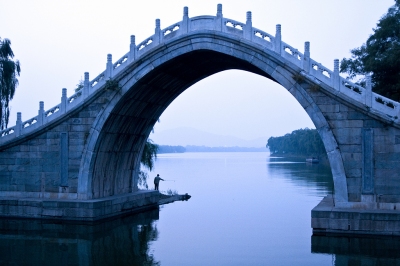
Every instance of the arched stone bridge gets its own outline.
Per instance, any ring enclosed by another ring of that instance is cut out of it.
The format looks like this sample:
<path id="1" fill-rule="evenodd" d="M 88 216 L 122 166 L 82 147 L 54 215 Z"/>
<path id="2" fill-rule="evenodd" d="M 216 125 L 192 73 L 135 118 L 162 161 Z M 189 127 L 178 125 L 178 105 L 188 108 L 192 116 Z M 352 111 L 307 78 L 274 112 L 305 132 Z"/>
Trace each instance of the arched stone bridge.
<path id="1" fill-rule="evenodd" d="M 339 76 L 339 60 L 334 60 L 333 71 L 310 58 L 310 43 L 305 43 L 304 53 L 282 41 L 280 24 L 276 26 L 276 34 L 272 35 L 254 27 L 252 23 L 251 12 L 247 12 L 246 24 L 223 17 L 222 6 L 218 5 L 216 16 L 203 16 L 188 18 L 188 8 L 184 7 L 183 20 L 161 30 L 160 20 L 156 20 L 155 34 L 137 45 L 132 35 L 129 52 L 113 63 L 111 54 L 107 56 L 106 70 L 92 80 L 86 72 L 83 89 L 69 97 L 63 88 L 60 104 L 46 111 L 42 101 L 39 106 L 38 116 L 22 122 L 20 112 L 15 126 L 0 132 L 0 196 L 4 197 L 78 200 L 85 201 L 137 192 L 137 175 L 140 165 L 139 159 L 145 142 L 155 123 L 169 104 L 185 90 L 198 81 L 218 72 L 230 69 L 239 69 L 260 75 L 279 83 L 292 94 L 305 110 L 321 135 L 331 165 L 335 189 L 334 196 L 336 207 L 376 209 L 393 209 L 400 206 L 400 104 L 371 91 L 370 81 L 365 89 Z"/>

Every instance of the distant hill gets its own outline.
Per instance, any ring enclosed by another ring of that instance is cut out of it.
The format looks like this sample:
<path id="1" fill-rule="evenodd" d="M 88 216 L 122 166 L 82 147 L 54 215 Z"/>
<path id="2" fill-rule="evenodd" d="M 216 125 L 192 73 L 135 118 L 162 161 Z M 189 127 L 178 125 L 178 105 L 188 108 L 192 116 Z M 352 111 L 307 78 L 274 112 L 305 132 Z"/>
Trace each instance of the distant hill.
<path id="1" fill-rule="evenodd" d="M 156 143 L 160 145 L 185 146 L 196 146 L 219 147 L 265 147 L 268 137 L 260 138 L 252 140 L 245 140 L 237 137 L 231 136 L 226 136 L 214 134 L 199 130 L 185 127 L 180 127 L 182 128 L 178 128 L 156 132 L 150 135 L 150 139 L 151 139 Z"/>

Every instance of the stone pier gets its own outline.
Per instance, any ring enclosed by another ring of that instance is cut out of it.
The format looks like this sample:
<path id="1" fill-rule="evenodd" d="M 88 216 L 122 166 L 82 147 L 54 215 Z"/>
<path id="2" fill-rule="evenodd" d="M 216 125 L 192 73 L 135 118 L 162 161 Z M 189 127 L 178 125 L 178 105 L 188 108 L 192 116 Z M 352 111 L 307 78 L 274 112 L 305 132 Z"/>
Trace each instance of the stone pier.
<path id="1" fill-rule="evenodd" d="M 161 194 L 157 191 L 139 191 L 134 193 L 89 200 L 48 199 L 23 198 L 5 197 L 0 197 L 0 218 L 30 218 L 52 220 L 77 221 L 90 223 L 106 219 L 112 217 L 122 216 L 143 211 L 150 209 L 157 208 L 161 199 L 163 204 L 169 198 Z"/>
<path id="2" fill-rule="evenodd" d="M 328 195 L 311 211 L 312 222 L 311 220 L 314 235 L 377 235 L 400 236 L 400 212 L 397 210 L 377 209 L 358 208 L 350 208 L 336 207 L 332 195 Z"/>

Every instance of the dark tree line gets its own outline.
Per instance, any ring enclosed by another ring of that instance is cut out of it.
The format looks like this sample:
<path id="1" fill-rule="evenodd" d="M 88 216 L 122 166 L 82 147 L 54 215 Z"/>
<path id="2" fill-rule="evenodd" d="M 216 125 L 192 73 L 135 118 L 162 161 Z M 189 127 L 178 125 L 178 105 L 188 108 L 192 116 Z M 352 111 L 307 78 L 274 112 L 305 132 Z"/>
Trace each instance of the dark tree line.
<path id="1" fill-rule="evenodd" d="M 18 82 L 17 78 L 20 74 L 21 69 L 20 64 L 18 60 L 14 61 L 14 54 L 11 48 L 11 41 L 8 39 L 0 39 L 0 130 L 7 128 L 10 114 L 10 109 L 9 102 L 13 99 Z"/>
<path id="2" fill-rule="evenodd" d="M 159 154 L 166 153 L 184 153 L 186 151 L 185 147 L 181 146 L 177 146 L 163 145 L 159 145 L 159 148 L 158 152 Z"/>
<path id="3" fill-rule="evenodd" d="M 372 84 L 373 91 L 396 101 L 400 101 L 400 0 L 395 0 L 395 4 L 389 8 L 388 12 L 378 21 L 377 26 L 373 31 L 374 32 L 361 47 L 350 50 L 352 55 L 349 59 L 345 58 L 341 61 L 340 72 L 348 74 L 350 79 L 355 79 L 356 83 L 364 86 L 366 81 L 363 75 L 371 74 Z"/>
<path id="4" fill-rule="evenodd" d="M 267 146 L 272 154 L 292 154 L 299 155 L 314 156 L 326 153 L 324 145 L 317 131 L 318 130 L 305 128 L 306 129 L 302 129 L 296 130 L 283 136 L 277 137 L 271 137 L 268 139 Z"/>

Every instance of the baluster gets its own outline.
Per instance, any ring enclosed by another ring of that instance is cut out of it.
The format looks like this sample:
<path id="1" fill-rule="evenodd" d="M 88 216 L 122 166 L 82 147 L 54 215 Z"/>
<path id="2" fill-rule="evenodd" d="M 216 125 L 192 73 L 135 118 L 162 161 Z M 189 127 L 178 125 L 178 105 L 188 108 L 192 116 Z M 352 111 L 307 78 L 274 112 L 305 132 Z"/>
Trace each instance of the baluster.
<path id="1" fill-rule="evenodd" d="M 306 73 L 309 73 L 310 71 L 310 42 L 306 41 L 308 42 L 305 42 L 304 52 L 303 69 Z"/>
<path id="2" fill-rule="evenodd" d="M 90 85 L 89 78 L 89 72 L 85 72 L 84 75 L 84 82 L 83 93 L 82 95 L 85 99 L 89 94 L 89 83 Z"/>
<path id="3" fill-rule="evenodd" d="M 372 91 L 371 76 L 368 74 L 366 77 L 366 81 L 365 100 L 365 104 L 366 106 L 371 108 L 372 106 Z"/>
<path id="4" fill-rule="evenodd" d="M 66 112 L 67 102 L 68 98 L 67 100 L 67 89 L 65 88 L 63 88 L 62 91 L 61 103 L 60 107 L 60 111 L 61 113 L 65 113 Z"/>
<path id="5" fill-rule="evenodd" d="M 15 136 L 19 136 L 21 135 L 22 127 L 22 117 L 21 112 L 17 112 L 17 119 L 15 129 Z"/>
<path id="6" fill-rule="evenodd" d="M 130 44 L 129 61 L 131 62 L 135 60 L 136 58 L 136 48 L 135 39 L 135 35 L 131 35 L 130 38 Z"/>
<path id="7" fill-rule="evenodd" d="M 39 103 L 38 118 L 38 122 L 37 120 L 38 125 L 43 125 L 44 115 L 44 103 L 45 102 L 41 101 Z"/>
<path id="8" fill-rule="evenodd" d="M 189 30 L 189 21 L 188 12 L 188 8 L 186 5 L 183 10 L 183 14 L 182 27 L 180 30 L 182 30 L 183 33 L 187 33 Z"/>
<path id="9" fill-rule="evenodd" d="M 340 91 L 340 83 L 339 66 L 339 59 L 335 59 L 334 61 L 334 65 L 333 80 L 333 86 L 335 90 Z"/>
<path id="10" fill-rule="evenodd" d="M 281 55 L 282 54 L 281 47 L 282 47 L 281 40 L 282 39 L 281 32 L 281 25 L 279 24 L 276 25 L 275 43 L 275 52 Z"/>
<path id="11" fill-rule="evenodd" d="M 218 18 L 222 18 L 223 17 L 222 10 L 222 4 L 218 4 L 217 7 L 217 16 Z"/>
<path id="12" fill-rule="evenodd" d="M 155 33 L 154 37 L 155 36 L 153 41 L 155 42 L 155 45 L 159 44 L 161 41 L 162 36 L 160 26 L 160 19 L 157 19 L 155 20 L 156 24 Z"/>
<path id="13" fill-rule="evenodd" d="M 244 37 L 247 39 L 252 40 L 253 35 L 252 22 L 252 15 L 251 11 L 248 11 L 246 14 L 246 24 L 244 29 Z"/>
<path id="14" fill-rule="evenodd" d="M 105 79 L 109 79 L 111 78 L 113 73 L 112 56 L 111 54 L 108 54 L 107 57 L 106 71 L 105 75 Z"/>
<path id="15" fill-rule="evenodd" d="M 222 31 L 222 29 L 223 29 L 225 25 L 222 25 L 223 23 L 222 5 L 223 4 L 218 4 L 217 7 L 217 13 L 215 21 L 215 30 Z"/>

